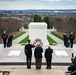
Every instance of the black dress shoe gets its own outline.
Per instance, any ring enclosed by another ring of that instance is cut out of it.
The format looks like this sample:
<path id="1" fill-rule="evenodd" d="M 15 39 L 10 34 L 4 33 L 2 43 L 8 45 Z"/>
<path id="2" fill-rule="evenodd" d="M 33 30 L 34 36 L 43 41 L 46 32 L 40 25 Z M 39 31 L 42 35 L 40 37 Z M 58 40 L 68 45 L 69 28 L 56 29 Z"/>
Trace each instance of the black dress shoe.
<path id="1" fill-rule="evenodd" d="M 29 69 L 31 69 L 31 67 L 26 67 Z"/>
<path id="2" fill-rule="evenodd" d="M 38 69 L 38 67 L 35 68 Z"/>
<path id="3" fill-rule="evenodd" d="M 46 67 L 46 69 L 51 69 L 51 67 Z"/>
<path id="4" fill-rule="evenodd" d="M 41 69 L 41 67 L 38 68 Z"/>
<path id="5" fill-rule="evenodd" d="M 48 67 L 45 68 L 48 69 Z"/>
<path id="6" fill-rule="evenodd" d="M 51 69 L 51 67 L 48 67 L 48 69 Z"/>

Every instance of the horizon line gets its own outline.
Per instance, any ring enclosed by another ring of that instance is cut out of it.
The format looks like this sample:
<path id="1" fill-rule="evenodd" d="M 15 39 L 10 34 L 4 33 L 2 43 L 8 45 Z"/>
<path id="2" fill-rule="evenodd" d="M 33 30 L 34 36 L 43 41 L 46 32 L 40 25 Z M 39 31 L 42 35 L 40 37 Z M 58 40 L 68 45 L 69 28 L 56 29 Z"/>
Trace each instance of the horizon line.
<path id="1" fill-rule="evenodd" d="M 1 10 L 76 10 L 76 8 L 72 9 L 73 8 L 69 9 L 0 9 Z"/>

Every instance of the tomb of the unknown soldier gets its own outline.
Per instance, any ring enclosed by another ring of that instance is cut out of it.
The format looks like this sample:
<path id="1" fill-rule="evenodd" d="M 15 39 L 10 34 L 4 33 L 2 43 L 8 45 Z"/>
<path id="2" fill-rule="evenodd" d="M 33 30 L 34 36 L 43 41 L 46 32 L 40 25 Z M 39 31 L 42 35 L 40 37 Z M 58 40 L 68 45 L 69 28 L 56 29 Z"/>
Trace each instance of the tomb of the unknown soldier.
<path id="1" fill-rule="evenodd" d="M 3 48 L 3 44 L 0 44 L 0 65 L 18 65 L 16 64 L 22 65 L 26 65 L 26 57 L 24 53 L 24 45 L 18 44 L 19 41 L 24 38 L 28 36 L 29 34 L 29 40 L 30 38 L 32 42 L 32 44 L 34 40 L 39 38 L 40 39 L 41 39 L 43 43 L 42 48 L 43 46 L 43 57 L 42 61 L 43 65 L 45 65 L 45 61 L 46 63 L 44 56 L 45 49 L 47 48 L 49 44 L 47 40 L 47 35 L 55 40 L 58 44 L 56 46 L 52 45 L 51 44 L 51 48 L 52 48 L 54 52 L 53 51 L 52 65 L 67 65 L 71 64 L 71 53 L 74 53 L 74 56 L 76 52 L 75 48 L 75 44 L 73 48 L 67 48 L 63 45 L 63 41 L 62 41 L 53 35 L 48 32 L 47 31 L 47 24 L 43 22 L 44 23 L 39 22 L 41 23 L 35 22 L 36 23 L 32 22 L 29 24 L 29 27 L 28 32 L 27 32 L 21 36 L 14 40 L 13 41 L 13 45 L 10 47 Z M 33 55 L 32 58 L 33 56 L 32 61 L 32 65 L 35 65 L 34 51 L 34 47 L 32 50 Z"/>
<path id="2" fill-rule="evenodd" d="M 0 75 L 76 75 L 76 0 L 0 0 Z"/>
<path id="3" fill-rule="evenodd" d="M 32 42 L 36 40 L 34 39 L 41 39 L 43 43 L 43 45 L 48 45 L 47 36 L 47 24 L 44 22 L 31 22 L 29 25 L 29 40 L 30 38 Z"/>
<path id="4" fill-rule="evenodd" d="M 59 75 L 59 73 L 63 75 L 65 75 L 65 71 L 67 71 L 67 67 L 72 64 L 71 59 L 72 55 L 70 54 L 74 53 L 75 56 L 76 54 L 76 45 L 74 44 L 73 48 L 68 47 L 66 48 L 63 43 L 63 41 L 50 33 L 51 30 L 48 31 L 47 26 L 48 25 L 44 22 L 32 22 L 30 23 L 29 24 L 29 29 L 26 31 L 25 29 L 25 33 L 19 37 L 17 39 L 13 40 L 12 46 L 10 47 L 8 47 L 4 48 L 2 43 L 1 45 L 0 43 L 0 59 L 1 73 L 5 75 L 5 74 L 10 75 L 8 74 L 13 75 L 17 74 L 15 73 L 18 72 L 17 75 L 19 75 L 23 73 L 24 71 L 24 74 L 22 75 L 27 75 L 27 74 L 29 75 L 31 74 L 27 71 L 29 71 L 26 67 L 26 56 L 24 52 L 24 48 L 27 43 L 25 45 L 19 44 L 20 41 L 26 37 L 29 36 L 29 40 L 30 38 L 32 45 L 34 42 L 35 41 L 39 39 L 42 41 L 43 45 L 42 44 L 43 51 L 42 56 L 43 56 L 42 60 L 42 64 L 41 73 L 37 72 L 40 74 L 39 75 L 42 73 L 42 74 L 46 75 L 49 74 L 47 75 L 53 74 L 51 75 L 56 75 L 56 74 L 59 69 L 58 75 Z M 46 61 L 44 56 L 45 50 L 48 47 L 49 43 L 47 39 L 47 35 L 57 42 L 57 44 L 55 45 L 51 45 L 52 50 L 53 48 L 52 61 L 52 69 L 47 72 L 46 67 Z M 31 71 L 33 75 L 34 74 L 36 75 L 37 73 L 36 69 L 35 68 L 35 64 L 34 49 L 36 48 L 32 48 L 32 63 L 30 71 Z M 34 73 L 35 70 L 36 73 Z M 45 74 L 43 73 L 44 71 L 45 73 Z M 3 67 L 6 66 L 5 68 Z M 9 69 L 8 67 L 9 65 Z M 51 72 L 52 70 L 52 74 Z M 26 74 L 25 73 L 26 71 Z"/>

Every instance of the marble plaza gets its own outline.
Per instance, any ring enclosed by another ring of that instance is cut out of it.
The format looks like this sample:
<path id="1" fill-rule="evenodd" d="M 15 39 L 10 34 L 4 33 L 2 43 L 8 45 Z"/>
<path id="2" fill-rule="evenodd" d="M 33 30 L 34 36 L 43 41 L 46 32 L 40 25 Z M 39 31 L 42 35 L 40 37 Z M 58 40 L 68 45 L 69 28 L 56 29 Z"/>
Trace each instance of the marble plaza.
<path id="1" fill-rule="evenodd" d="M 1 46 L 3 46 L 1 43 L 0 48 L 0 63 L 5 62 L 3 63 L 10 62 L 20 62 L 18 63 L 22 62 L 26 63 L 26 57 L 24 53 L 24 46 L 19 44 L 13 44 L 12 47 L 8 48 L 4 48 Z M 62 45 L 58 45 L 56 46 L 51 46 L 52 49 L 53 47 L 53 56 L 52 63 L 71 63 L 71 59 L 70 61 L 71 57 L 71 53 L 72 53 L 76 54 L 76 51 L 72 48 L 73 49 L 69 48 L 66 48 Z M 44 53 L 46 48 L 47 48 L 47 46 L 43 46 L 43 50 L 44 49 L 42 62 L 45 63 Z M 35 60 L 34 55 L 32 55 L 32 62 L 35 63 Z M 34 54 L 34 48 L 31 50 L 33 50 L 33 54 Z"/>

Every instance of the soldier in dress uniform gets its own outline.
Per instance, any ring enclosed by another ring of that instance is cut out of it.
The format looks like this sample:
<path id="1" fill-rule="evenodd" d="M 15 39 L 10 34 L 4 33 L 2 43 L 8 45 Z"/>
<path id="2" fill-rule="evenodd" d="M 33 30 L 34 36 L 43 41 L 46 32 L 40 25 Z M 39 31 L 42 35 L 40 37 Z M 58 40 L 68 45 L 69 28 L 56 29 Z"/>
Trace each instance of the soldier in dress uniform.
<path id="1" fill-rule="evenodd" d="M 73 48 L 74 38 L 75 40 L 75 36 L 72 31 L 69 36 L 70 44 L 71 48 Z"/>
<path id="2" fill-rule="evenodd" d="M 8 38 L 7 47 L 13 46 L 12 45 L 13 34 L 11 32 L 8 36 Z"/>
<path id="3" fill-rule="evenodd" d="M 7 45 L 7 38 L 8 36 L 5 30 L 4 31 L 2 35 L 2 38 L 4 46 L 4 49 Z"/>

